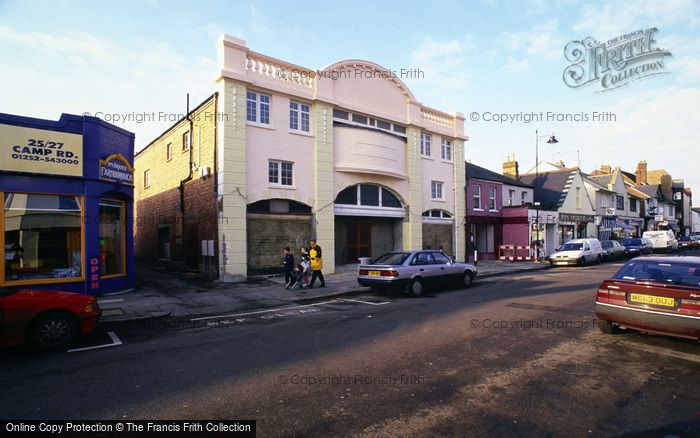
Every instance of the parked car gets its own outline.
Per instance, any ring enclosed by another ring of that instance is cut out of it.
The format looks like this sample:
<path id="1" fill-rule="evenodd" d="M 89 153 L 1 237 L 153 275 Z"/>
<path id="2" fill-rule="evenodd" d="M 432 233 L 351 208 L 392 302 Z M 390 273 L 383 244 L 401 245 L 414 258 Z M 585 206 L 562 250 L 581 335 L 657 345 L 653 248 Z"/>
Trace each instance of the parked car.
<path id="1" fill-rule="evenodd" d="M 700 247 L 700 244 L 698 240 L 695 240 L 688 236 L 682 236 L 678 237 L 678 243 L 679 249 L 683 250 L 696 249 Z"/>
<path id="2" fill-rule="evenodd" d="M 101 314 L 96 298 L 91 296 L 75 293 L 24 289 L 0 288 L 0 347 L 18 345 L 28 342 L 37 348 L 44 350 L 54 350 L 64 348 L 74 341 L 80 333 L 85 334 L 91 332 L 96 325 Z"/>
<path id="3" fill-rule="evenodd" d="M 641 255 L 648 255 L 653 253 L 653 247 L 652 243 L 648 239 L 642 238 L 630 238 L 619 241 L 624 246 L 625 250 L 625 257 L 635 257 Z"/>
<path id="4" fill-rule="evenodd" d="M 609 260 L 618 260 L 623 258 L 625 254 L 625 247 L 621 245 L 618 241 L 614 240 L 605 240 L 600 242 L 603 249 L 603 255 L 604 259 Z"/>
<path id="5" fill-rule="evenodd" d="M 449 283 L 458 284 L 464 287 L 470 287 L 477 275 L 477 269 L 473 264 L 457 262 L 440 251 L 425 250 L 423 251 L 414 251 L 392 252 L 385 254 L 367 264 L 363 264 L 359 266 L 357 281 L 361 286 L 368 286 L 376 290 L 401 289 L 414 296 L 420 296 L 426 287 L 445 285 Z"/>
<path id="6" fill-rule="evenodd" d="M 678 251 L 678 242 L 672 230 L 660 230 L 658 231 L 645 231 L 641 237 L 648 239 L 652 242 L 654 252 L 661 251 Z"/>
<path id="7" fill-rule="evenodd" d="M 698 340 L 700 336 L 700 257 L 681 257 L 677 258 L 659 257 L 647 257 L 629 260 L 613 277 L 602 282 L 597 291 L 595 309 L 601 331 L 608 334 L 619 332 L 622 327 L 652 333 L 676 336 Z"/>
<path id="8" fill-rule="evenodd" d="M 604 252 L 601 243 L 595 238 L 585 238 L 572 240 L 562 245 L 555 253 L 550 256 L 550 263 L 552 266 L 563 265 L 584 265 L 588 263 L 599 263 L 603 260 Z"/>

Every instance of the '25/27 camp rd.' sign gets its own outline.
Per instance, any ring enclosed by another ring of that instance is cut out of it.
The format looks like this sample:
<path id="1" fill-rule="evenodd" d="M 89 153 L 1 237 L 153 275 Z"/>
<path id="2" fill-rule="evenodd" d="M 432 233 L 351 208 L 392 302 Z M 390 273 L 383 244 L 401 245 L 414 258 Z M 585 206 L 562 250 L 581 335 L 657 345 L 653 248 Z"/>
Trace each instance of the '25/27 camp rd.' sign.
<path id="1" fill-rule="evenodd" d="M 72 176 L 83 176 L 83 164 L 82 160 L 83 144 L 83 139 L 81 135 L 62 132 L 0 124 L 0 171 L 10 171 Z"/>

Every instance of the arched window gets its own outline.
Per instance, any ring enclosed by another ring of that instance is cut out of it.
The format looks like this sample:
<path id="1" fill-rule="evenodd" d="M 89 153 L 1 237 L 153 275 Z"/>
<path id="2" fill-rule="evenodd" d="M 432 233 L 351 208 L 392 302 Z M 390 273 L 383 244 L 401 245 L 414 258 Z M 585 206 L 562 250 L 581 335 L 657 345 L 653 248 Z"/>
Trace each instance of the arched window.
<path id="1" fill-rule="evenodd" d="M 247 212 L 250 213 L 275 214 L 311 214 L 311 207 L 293 200 L 279 199 L 267 199 L 252 203 L 247 205 Z"/>
<path id="2" fill-rule="evenodd" d="M 448 212 L 443 210 L 436 209 L 432 209 L 434 210 L 428 210 L 423 212 L 422 216 L 425 218 L 438 219 L 452 219 L 452 215 Z"/>
<path id="3" fill-rule="evenodd" d="M 360 184 L 346 188 L 339 193 L 335 201 L 336 204 L 349 205 L 355 205 L 375 207 L 398 208 L 403 207 L 400 201 L 395 195 L 385 188 L 376 185 L 368 184 Z"/>

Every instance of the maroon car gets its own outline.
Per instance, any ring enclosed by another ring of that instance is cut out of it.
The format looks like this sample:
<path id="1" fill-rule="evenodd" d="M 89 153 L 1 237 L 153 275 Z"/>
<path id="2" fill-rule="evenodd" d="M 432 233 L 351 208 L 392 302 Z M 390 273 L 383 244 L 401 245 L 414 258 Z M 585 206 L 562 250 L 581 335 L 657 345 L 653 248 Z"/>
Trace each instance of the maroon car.
<path id="1" fill-rule="evenodd" d="M 617 333 L 621 327 L 651 333 L 675 336 L 697 340 L 700 339 L 700 257 L 645 257 L 630 260 L 611 278 L 603 282 L 597 291 L 595 307 L 600 329 L 605 333 Z"/>

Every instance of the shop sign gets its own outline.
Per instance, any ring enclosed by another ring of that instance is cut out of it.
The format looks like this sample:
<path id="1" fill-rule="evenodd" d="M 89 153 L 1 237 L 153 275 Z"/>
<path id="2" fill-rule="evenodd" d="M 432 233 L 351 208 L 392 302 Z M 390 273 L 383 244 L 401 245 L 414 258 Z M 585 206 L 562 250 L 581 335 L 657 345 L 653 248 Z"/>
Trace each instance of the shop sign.
<path id="1" fill-rule="evenodd" d="M 93 290 L 99 289 L 100 285 L 100 258 L 96 257 L 92 257 L 89 262 L 90 266 L 89 279 L 90 289 Z"/>
<path id="2" fill-rule="evenodd" d="M 71 176 L 83 176 L 82 156 L 83 148 L 83 140 L 82 135 L 47 130 L 0 124 L 0 171 L 24 172 Z"/>
<path id="3" fill-rule="evenodd" d="M 591 215 L 569 214 L 563 213 L 559 213 L 559 221 L 562 222 L 573 223 L 590 222 L 594 222 L 595 217 Z"/>
<path id="4" fill-rule="evenodd" d="M 133 186 L 133 182 L 134 170 L 126 158 L 119 154 L 112 154 L 104 160 L 100 160 L 99 165 L 99 179 L 114 182 L 119 182 L 124 184 Z"/>

